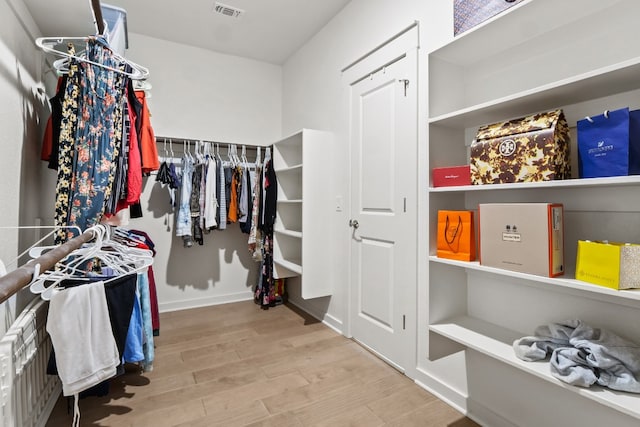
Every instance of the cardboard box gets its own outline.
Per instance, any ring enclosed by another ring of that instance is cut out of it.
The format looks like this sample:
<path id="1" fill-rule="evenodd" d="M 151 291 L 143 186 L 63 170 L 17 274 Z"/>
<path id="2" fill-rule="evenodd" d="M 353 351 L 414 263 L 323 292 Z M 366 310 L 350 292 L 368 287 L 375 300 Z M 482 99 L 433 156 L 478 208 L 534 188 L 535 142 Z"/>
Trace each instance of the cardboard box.
<path id="1" fill-rule="evenodd" d="M 464 165 L 462 166 L 455 166 L 449 167 L 433 168 L 432 173 L 432 182 L 434 187 L 453 186 L 462 186 L 471 184 L 470 165 Z"/>
<path id="2" fill-rule="evenodd" d="M 563 204 L 537 203 L 515 203 L 513 204 L 479 204 L 479 226 L 480 264 L 487 266 L 536 275 L 551 277 L 564 275 Z"/>
<path id="3" fill-rule="evenodd" d="M 470 165 L 472 184 L 482 184 L 525 182 L 545 181 L 571 178 L 570 147 L 569 129 L 562 110 L 554 110 L 504 122 L 497 123 L 480 127 L 470 149 Z"/>

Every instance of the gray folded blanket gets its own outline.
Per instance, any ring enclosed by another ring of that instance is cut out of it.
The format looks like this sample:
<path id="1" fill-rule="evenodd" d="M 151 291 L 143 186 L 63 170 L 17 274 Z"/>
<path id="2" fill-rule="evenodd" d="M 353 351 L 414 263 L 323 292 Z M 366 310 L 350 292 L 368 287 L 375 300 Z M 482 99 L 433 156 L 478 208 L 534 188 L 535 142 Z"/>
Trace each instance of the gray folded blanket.
<path id="1" fill-rule="evenodd" d="M 640 393 L 640 346 L 603 329 L 593 327 L 579 320 L 568 320 L 563 322 L 540 326 L 535 330 L 534 335 L 521 338 L 514 341 L 513 346 L 516 356 L 525 361 L 545 360 L 550 354 L 551 375 L 563 381 L 576 386 L 587 387 L 596 384 L 616 390 Z"/>

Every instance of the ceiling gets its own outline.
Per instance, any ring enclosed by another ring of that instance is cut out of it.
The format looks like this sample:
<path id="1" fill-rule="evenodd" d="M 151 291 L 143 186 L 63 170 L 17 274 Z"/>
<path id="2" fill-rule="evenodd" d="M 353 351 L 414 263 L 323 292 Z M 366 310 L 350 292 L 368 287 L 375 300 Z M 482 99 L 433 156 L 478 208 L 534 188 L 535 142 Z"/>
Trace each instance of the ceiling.
<path id="1" fill-rule="evenodd" d="M 192 0 L 186 1 L 164 0 L 107 0 L 103 2 L 127 10 L 128 31 L 227 54 L 250 58 L 280 65 L 316 33 L 347 4 L 350 0 L 219 0 L 223 4 L 245 10 L 239 19 L 213 13 L 215 0 Z M 82 36 L 96 33 L 90 6 L 90 0 L 24 0 L 43 36 Z"/>

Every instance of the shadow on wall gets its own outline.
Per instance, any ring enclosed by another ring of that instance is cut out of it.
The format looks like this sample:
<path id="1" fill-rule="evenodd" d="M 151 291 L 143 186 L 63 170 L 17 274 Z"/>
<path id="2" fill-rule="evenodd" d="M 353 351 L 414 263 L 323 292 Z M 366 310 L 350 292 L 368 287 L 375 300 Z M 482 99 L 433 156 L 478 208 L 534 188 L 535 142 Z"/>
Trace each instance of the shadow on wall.
<path id="1" fill-rule="evenodd" d="M 171 245 L 166 275 L 168 285 L 181 288 L 190 287 L 203 290 L 217 287 L 222 281 L 238 283 L 243 283 L 245 287 L 253 289 L 258 280 L 260 264 L 253 260 L 247 245 L 248 235 L 241 232 L 238 224 L 231 224 L 227 230 L 214 230 L 204 236 L 204 244 L 201 246 L 196 243 L 190 248 L 184 247 L 182 238 L 172 236 Z"/>
<path id="2" fill-rule="evenodd" d="M 35 81 L 29 76 L 22 77 L 24 68 L 16 59 L 16 76 L 15 83 L 21 97 L 22 135 L 22 141 L 16 141 L 16 144 L 20 144 L 21 149 L 14 152 L 20 152 L 20 159 L 13 159 L 21 164 L 20 173 L 18 212 L 19 224 L 5 224 L 9 225 L 20 225 L 29 226 L 36 225 L 36 219 L 44 211 L 43 202 L 49 199 L 41 195 L 39 189 L 43 170 L 40 166 L 40 155 L 43 131 L 49 113 L 48 100 L 43 87 L 30 84 L 29 81 Z M 19 230 L 18 237 L 18 252 L 21 252 L 38 240 L 39 233 L 31 229 Z M 25 289 L 16 294 L 15 306 L 15 317 L 35 297 L 32 293 Z M 17 260 L 15 267 L 21 266 L 29 260 L 29 256 L 23 256 Z"/>
<path id="3" fill-rule="evenodd" d="M 160 218 L 165 217 L 165 222 L 167 216 L 173 214 L 173 210 L 171 203 L 170 193 L 168 189 L 168 185 L 157 182 L 155 173 L 150 176 L 145 178 L 143 184 L 145 187 L 151 184 L 151 193 L 147 202 L 147 210 L 152 213 L 153 218 Z M 173 228 L 171 223 L 166 223 L 168 232 Z M 176 190 L 175 194 L 177 199 L 178 193 Z"/>

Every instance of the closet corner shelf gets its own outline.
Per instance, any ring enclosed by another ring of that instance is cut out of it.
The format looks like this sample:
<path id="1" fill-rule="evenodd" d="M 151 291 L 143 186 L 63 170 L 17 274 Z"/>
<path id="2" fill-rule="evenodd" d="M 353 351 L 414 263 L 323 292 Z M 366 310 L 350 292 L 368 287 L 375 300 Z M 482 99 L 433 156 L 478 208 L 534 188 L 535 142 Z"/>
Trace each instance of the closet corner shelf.
<path id="1" fill-rule="evenodd" d="M 507 96 L 432 117 L 428 119 L 429 124 L 435 124 L 455 128 L 466 128 L 486 124 L 509 117 L 515 117 L 535 112 L 577 103 L 639 88 L 640 84 L 637 77 L 640 72 L 640 58 L 636 57 L 622 62 L 597 69 Z"/>
<path id="2" fill-rule="evenodd" d="M 303 167 L 302 163 L 297 165 L 295 165 L 288 167 L 277 169 L 275 169 L 276 174 L 285 173 L 290 173 L 301 172 Z"/>
<path id="3" fill-rule="evenodd" d="M 433 332 L 488 356 L 547 381 L 633 417 L 640 419 L 640 395 L 631 393 L 617 392 L 606 388 L 598 387 L 584 388 L 572 386 L 551 376 L 548 362 L 526 362 L 519 359 L 515 356 L 512 344 L 515 339 L 520 338 L 525 335 L 473 317 L 461 316 L 430 325 L 429 330 Z"/>
<path id="4" fill-rule="evenodd" d="M 298 275 L 302 275 L 302 268 L 301 263 L 300 261 L 296 261 L 294 262 L 282 259 L 274 259 L 274 263 L 285 268 L 285 269 L 297 274 Z"/>
<path id="5" fill-rule="evenodd" d="M 524 280 L 527 283 L 536 283 L 545 288 L 544 285 L 550 285 L 556 287 L 555 290 L 564 289 L 586 293 L 590 298 L 600 300 L 609 300 L 613 299 L 619 304 L 637 308 L 640 303 L 640 289 L 628 290 L 617 290 L 573 279 L 563 278 L 553 278 L 506 270 L 490 267 L 480 265 L 478 261 L 472 262 L 460 261 L 440 258 L 434 255 L 429 257 L 429 261 L 431 262 L 455 266 L 471 270 L 515 278 Z"/>
<path id="6" fill-rule="evenodd" d="M 548 181 L 515 183 L 475 185 L 440 187 L 429 187 L 429 193 L 450 193 L 459 192 L 482 191 L 521 190 L 543 188 L 571 188 L 582 187 L 584 188 L 593 187 L 635 186 L 640 184 L 640 176 L 621 176 L 617 177 L 589 178 Z"/>
<path id="7" fill-rule="evenodd" d="M 275 233 L 277 233 L 288 236 L 301 239 L 302 239 L 303 234 L 301 233 L 303 232 L 284 229 L 274 229 Z"/>

